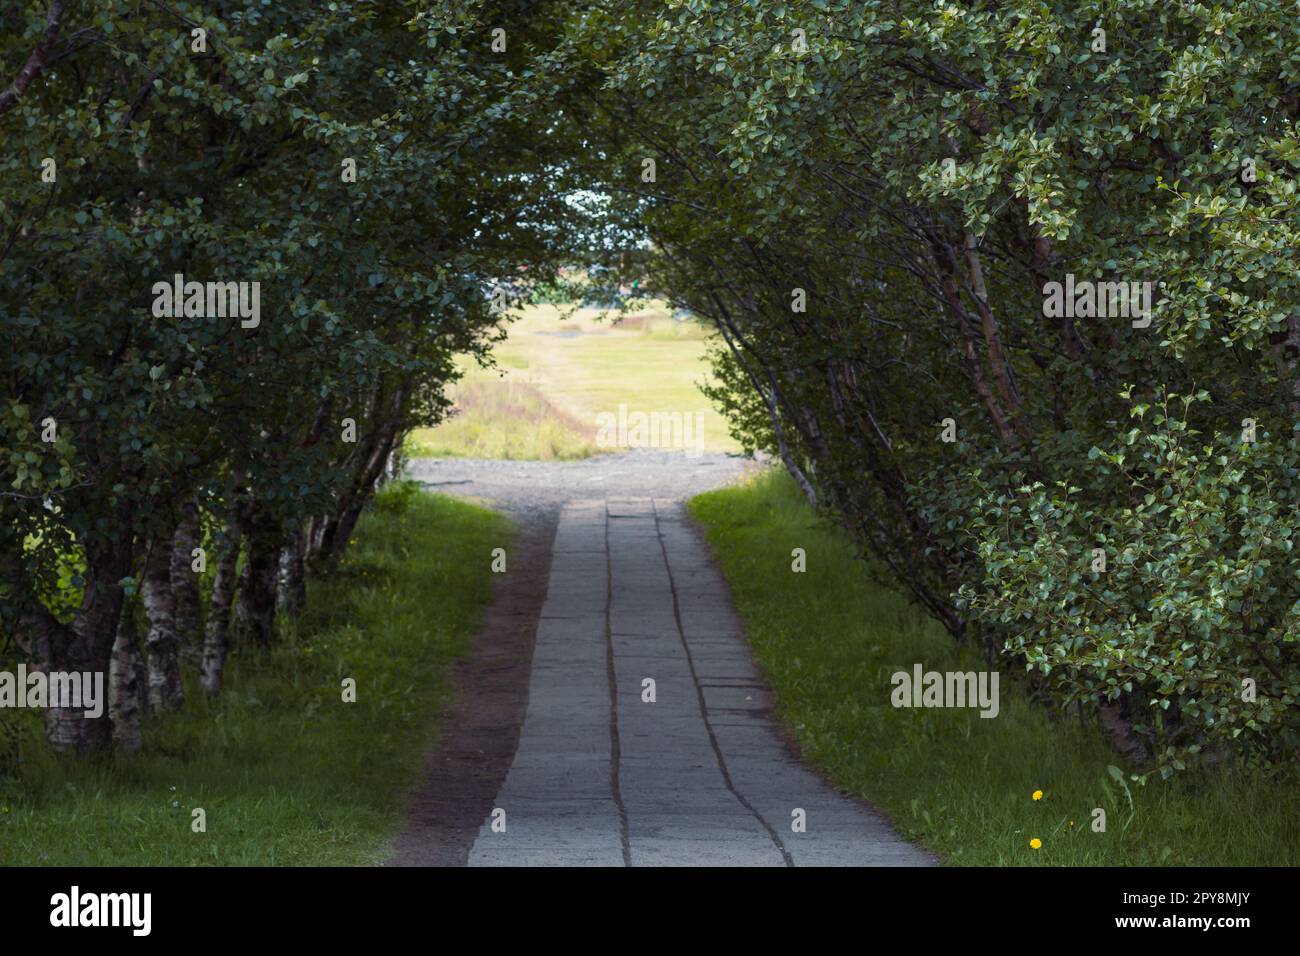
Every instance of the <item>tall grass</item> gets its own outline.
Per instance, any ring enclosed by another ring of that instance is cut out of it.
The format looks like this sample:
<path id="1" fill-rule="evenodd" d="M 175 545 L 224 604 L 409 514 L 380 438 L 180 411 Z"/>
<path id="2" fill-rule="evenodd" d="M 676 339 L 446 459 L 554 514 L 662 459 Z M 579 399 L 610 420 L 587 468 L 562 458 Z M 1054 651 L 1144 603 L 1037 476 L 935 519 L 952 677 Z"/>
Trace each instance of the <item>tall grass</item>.
<path id="1" fill-rule="evenodd" d="M 703 524 L 784 718 L 805 755 L 841 788 L 870 801 L 886 812 L 904 835 L 936 851 L 952 865 L 1295 865 L 1300 859 L 1300 781 L 1295 770 L 1272 776 L 1240 766 L 1138 785 L 1121 766 L 1096 728 L 1030 704 L 1003 668 L 1000 714 L 989 720 L 968 709 L 896 709 L 890 705 L 891 675 L 921 662 L 927 671 L 986 670 L 983 661 L 960 651 L 942 629 L 898 593 L 871 580 L 848 538 L 810 511 L 785 473 L 773 471 L 747 485 L 704 494 L 691 501 L 691 512 Z M 792 572 L 792 548 L 806 549 L 807 572 Z M 1092 832 L 1095 809 L 1105 811 L 1105 833 Z"/>
<path id="2" fill-rule="evenodd" d="M 356 542 L 337 574 L 311 584 L 308 611 L 267 655 L 244 651 L 231 658 L 224 695 L 209 702 L 191 678 L 184 711 L 152 721 L 143 753 L 92 760 L 52 756 L 42 747 L 38 715 L 22 711 L 19 776 L 0 779 L 0 865 L 368 865 L 380 862 L 448 691 L 448 666 L 468 650 L 491 592 L 490 552 L 508 544 L 511 528 L 499 515 L 452 499 L 405 491 L 398 485 L 358 526 Z M 341 681 L 356 679 L 356 703 L 342 702 Z M 191 829 L 195 807 L 206 811 L 206 834 Z"/>
<path id="3" fill-rule="evenodd" d="M 417 429 L 409 436 L 405 449 L 408 457 L 462 457 L 517 460 L 570 460 L 588 457 L 598 451 L 594 442 L 595 425 L 587 426 L 555 409 L 535 387 L 506 378 L 485 375 L 463 383 L 456 391 L 456 409 L 454 415 L 436 428 Z"/>

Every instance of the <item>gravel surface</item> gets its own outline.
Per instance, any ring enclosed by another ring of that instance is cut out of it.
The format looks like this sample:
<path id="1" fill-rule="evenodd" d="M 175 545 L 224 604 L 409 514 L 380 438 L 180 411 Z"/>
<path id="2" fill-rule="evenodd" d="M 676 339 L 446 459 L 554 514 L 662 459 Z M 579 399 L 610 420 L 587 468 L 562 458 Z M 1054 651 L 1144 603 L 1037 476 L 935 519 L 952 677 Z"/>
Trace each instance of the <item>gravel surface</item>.
<path id="1" fill-rule="evenodd" d="M 577 461 L 516 461 L 465 459 L 414 459 L 407 464 L 406 475 L 432 491 L 483 499 L 527 523 L 528 518 L 557 513 L 564 503 L 575 498 L 589 499 L 608 496 L 656 498 L 679 501 L 730 483 L 746 473 L 765 467 L 765 461 L 724 454 L 689 454 L 679 451 L 635 449 L 619 454 L 604 454 Z"/>

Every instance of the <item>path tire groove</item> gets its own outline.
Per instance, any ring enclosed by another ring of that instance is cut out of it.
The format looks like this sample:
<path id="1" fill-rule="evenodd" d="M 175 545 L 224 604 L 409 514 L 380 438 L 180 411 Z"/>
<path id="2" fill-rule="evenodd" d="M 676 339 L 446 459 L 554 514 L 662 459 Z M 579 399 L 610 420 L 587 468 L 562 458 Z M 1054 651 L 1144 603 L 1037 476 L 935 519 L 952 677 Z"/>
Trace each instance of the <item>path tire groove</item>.
<path id="1" fill-rule="evenodd" d="M 620 839 L 624 865 L 632 867 L 628 814 L 622 797 L 620 778 L 621 750 L 618 721 L 618 692 L 614 658 L 613 632 L 611 625 L 612 589 L 612 576 L 609 553 L 609 522 L 606 514 L 604 524 L 606 579 L 605 629 L 607 655 L 607 676 L 609 689 L 611 754 L 610 781 L 611 794 L 618 809 L 620 824 Z"/>
<path id="2" fill-rule="evenodd" d="M 765 829 L 781 854 L 786 866 L 795 866 L 794 860 L 775 829 L 749 802 L 735 787 L 728 770 L 726 761 L 709 718 L 707 702 L 684 631 L 676 582 L 671 567 L 659 522 L 657 505 L 655 505 L 655 521 L 660 550 L 668 576 L 677 631 L 696 692 L 704 724 L 722 777 L 728 789 L 736 799 Z"/>

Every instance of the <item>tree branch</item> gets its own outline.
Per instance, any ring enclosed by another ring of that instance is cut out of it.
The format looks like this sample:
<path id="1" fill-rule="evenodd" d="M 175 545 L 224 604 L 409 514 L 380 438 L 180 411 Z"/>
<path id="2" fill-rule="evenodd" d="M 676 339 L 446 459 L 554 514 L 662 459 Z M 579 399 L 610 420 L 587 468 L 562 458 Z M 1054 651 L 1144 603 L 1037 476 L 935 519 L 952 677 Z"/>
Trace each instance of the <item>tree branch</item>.
<path id="1" fill-rule="evenodd" d="M 42 37 L 10 87 L 0 94 L 0 115 L 13 108 L 30 85 L 41 72 L 58 37 L 67 0 L 52 0 L 47 17 L 45 30 Z"/>

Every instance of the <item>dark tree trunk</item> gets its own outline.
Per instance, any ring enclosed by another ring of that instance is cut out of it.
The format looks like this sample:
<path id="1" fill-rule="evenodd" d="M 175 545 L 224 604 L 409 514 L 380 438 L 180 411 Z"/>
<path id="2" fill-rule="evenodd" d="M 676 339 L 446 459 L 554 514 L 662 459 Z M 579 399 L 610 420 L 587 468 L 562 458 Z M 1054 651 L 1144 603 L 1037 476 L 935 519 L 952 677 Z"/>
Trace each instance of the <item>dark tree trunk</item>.
<path id="1" fill-rule="evenodd" d="M 269 647 L 273 641 L 281 539 L 279 529 L 266 519 L 261 509 L 254 505 L 245 512 L 245 562 L 240 574 L 235 612 L 233 638 L 235 643 Z"/>
<path id="2" fill-rule="evenodd" d="M 1132 767 L 1142 769 L 1149 767 L 1151 762 L 1151 755 L 1148 748 L 1135 731 L 1131 715 L 1133 709 L 1131 696 L 1122 693 L 1118 700 L 1102 703 L 1099 708 L 1099 715 L 1102 727 L 1111 746 L 1118 755 Z"/>
<path id="3" fill-rule="evenodd" d="M 197 669 L 201 666 L 203 639 L 199 578 L 199 573 L 193 570 L 193 550 L 199 546 L 200 534 L 198 505 L 191 499 L 181 506 L 181 518 L 172 541 L 170 576 L 174 601 L 174 618 L 181 659 L 186 666 Z"/>
<path id="4" fill-rule="evenodd" d="M 338 516 L 334 529 L 333 546 L 329 556 L 331 561 L 337 561 L 347 546 L 364 509 L 365 499 L 358 501 L 354 500 L 352 504 Z"/>
<path id="5" fill-rule="evenodd" d="M 1289 316 L 1282 336 L 1283 342 L 1282 354 L 1285 367 L 1283 378 L 1285 385 L 1285 398 L 1292 415 L 1300 421 L 1300 310 Z"/>
<path id="6" fill-rule="evenodd" d="M 347 545 L 366 504 L 369 500 L 382 473 L 395 439 L 392 433 L 395 429 L 388 429 L 389 434 L 375 443 L 366 459 L 353 486 L 340 501 L 334 516 L 326 520 L 320 536 L 317 557 L 322 565 L 327 566 L 336 562 L 341 556 Z"/>
<path id="7" fill-rule="evenodd" d="M 120 581 L 131 573 L 133 544 L 131 532 L 124 530 L 116 541 L 87 545 L 87 572 L 81 608 L 71 625 L 48 622 L 48 643 L 40 641 L 49 651 L 43 666 L 46 672 L 73 672 L 98 676 L 104 687 L 109 684 L 111 658 L 124 598 Z M 98 718 L 86 717 L 82 707 L 52 707 L 46 710 L 46 736 L 53 751 L 83 753 L 108 747 L 111 741 L 111 722 L 106 711 Z M 126 515 L 118 515 L 117 528 L 130 528 Z"/>
<path id="8" fill-rule="evenodd" d="M 216 567 L 205 632 L 201 670 L 201 683 L 207 693 L 214 695 L 220 693 L 229 646 L 230 615 L 235 592 L 241 533 L 238 522 L 232 521 L 228 529 Z"/>
<path id="9" fill-rule="evenodd" d="M 333 515 L 327 517 L 317 533 L 318 540 L 311 554 L 313 566 L 328 567 L 337 561 L 346 547 L 362 511 L 378 484 L 403 431 L 404 425 L 403 415 L 409 390 L 407 383 L 402 383 L 375 399 L 371 413 L 375 421 L 354 472 L 354 478 L 349 488 L 339 499 Z"/>

